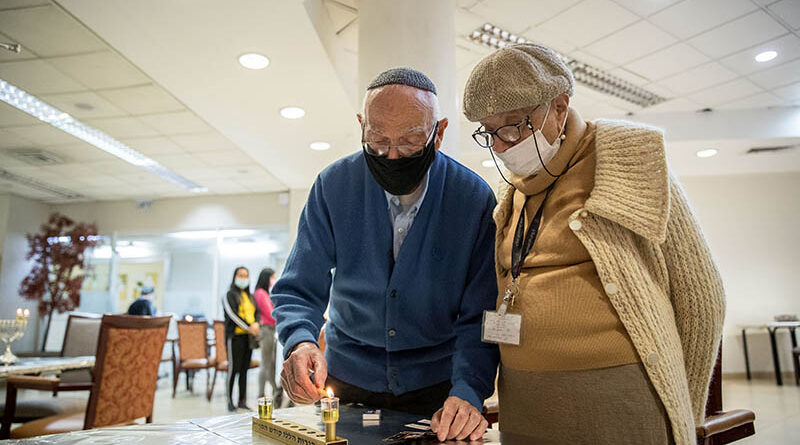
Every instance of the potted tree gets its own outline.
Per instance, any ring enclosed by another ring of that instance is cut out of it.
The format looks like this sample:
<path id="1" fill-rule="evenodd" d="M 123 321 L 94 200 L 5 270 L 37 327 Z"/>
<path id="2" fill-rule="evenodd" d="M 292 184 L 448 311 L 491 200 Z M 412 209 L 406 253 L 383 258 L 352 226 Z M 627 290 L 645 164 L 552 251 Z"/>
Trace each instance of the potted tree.
<path id="1" fill-rule="evenodd" d="M 80 304 L 80 291 L 84 276 L 84 251 L 97 245 L 100 239 L 95 224 L 78 223 L 60 213 L 52 213 L 46 223 L 42 225 L 38 233 L 26 235 L 29 247 L 26 259 L 33 260 L 33 266 L 30 273 L 23 280 L 18 291 L 25 299 L 38 301 L 38 312 L 40 316 L 47 316 L 47 320 L 41 350 L 44 351 L 54 312 L 62 313 L 73 310 Z"/>

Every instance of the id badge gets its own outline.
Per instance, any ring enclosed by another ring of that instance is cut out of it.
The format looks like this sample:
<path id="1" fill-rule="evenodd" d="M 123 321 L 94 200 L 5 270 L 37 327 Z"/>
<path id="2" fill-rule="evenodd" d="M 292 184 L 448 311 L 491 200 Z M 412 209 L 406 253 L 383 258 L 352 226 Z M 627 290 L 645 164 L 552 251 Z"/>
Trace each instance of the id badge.
<path id="1" fill-rule="evenodd" d="M 482 341 L 488 343 L 520 345 L 520 337 L 522 316 L 519 314 L 514 314 L 506 313 L 502 315 L 495 311 L 484 311 L 482 326 Z"/>

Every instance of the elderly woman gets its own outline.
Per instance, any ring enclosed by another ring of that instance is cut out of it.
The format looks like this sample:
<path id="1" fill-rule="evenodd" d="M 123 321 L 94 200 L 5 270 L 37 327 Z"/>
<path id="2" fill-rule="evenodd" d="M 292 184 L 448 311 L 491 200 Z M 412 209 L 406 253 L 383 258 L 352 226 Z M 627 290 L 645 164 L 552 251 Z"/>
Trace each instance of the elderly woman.
<path id="1" fill-rule="evenodd" d="M 503 48 L 486 57 L 472 71 L 464 93 L 464 113 L 469 120 L 481 124 L 472 137 L 482 146 L 492 150 L 509 172 L 495 211 L 498 308 L 484 316 L 484 341 L 500 342 L 501 370 L 499 381 L 500 430 L 535 437 L 538 443 L 647 444 L 695 444 L 695 424 L 703 420 L 708 387 L 719 344 L 724 313 L 723 287 L 705 240 L 680 186 L 667 167 L 662 131 L 638 124 L 611 120 L 585 121 L 569 104 L 574 88 L 573 74 L 553 51 L 539 45 L 523 44 Z"/>

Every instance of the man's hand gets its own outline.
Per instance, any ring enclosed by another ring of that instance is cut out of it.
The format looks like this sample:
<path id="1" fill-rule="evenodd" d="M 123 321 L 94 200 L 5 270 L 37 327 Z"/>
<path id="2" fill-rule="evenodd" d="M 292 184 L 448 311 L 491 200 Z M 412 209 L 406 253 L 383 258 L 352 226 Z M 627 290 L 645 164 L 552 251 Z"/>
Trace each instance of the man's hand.
<path id="1" fill-rule="evenodd" d="M 255 337 L 259 337 L 260 328 L 259 324 L 256 322 L 249 324 L 248 330 L 249 334 Z"/>
<path id="2" fill-rule="evenodd" d="M 327 378 L 327 365 L 323 354 L 314 343 L 306 342 L 297 345 L 289 357 L 284 363 L 281 378 L 282 387 L 286 390 L 291 400 L 299 404 L 310 404 L 320 399 L 319 388 L 323 387 Z M 314 382 L 310 381 L 309 371 L 314 371 Z"/>
<path id="3" fill-rule="evenodd" d="M 476 408 L 469 403 L 455 396 L 450 396 L 446 400 L 442 408 L 437 411 L 433 416 L 431 424 L 432 431 L 436 432 L 439 441 L 452 440 L 452 439 L 463 440 L 469 437 L 469 440 L 474 441 L 478 440 L 482 438 L 488 426 L 488 422 L 486 420 Z"/>

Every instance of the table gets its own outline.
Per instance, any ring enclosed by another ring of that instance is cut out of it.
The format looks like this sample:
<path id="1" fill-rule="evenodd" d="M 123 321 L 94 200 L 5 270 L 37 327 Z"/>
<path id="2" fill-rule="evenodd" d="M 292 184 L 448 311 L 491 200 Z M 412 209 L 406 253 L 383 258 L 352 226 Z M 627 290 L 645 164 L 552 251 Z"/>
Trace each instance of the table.
<path id="1" fill-rule="evenodd" d="M 0 365 L 0 381 L 11 375 L 50 373 L 59 373 L 67 370 L 88 369 L 94 366 L 95 360 L 95 356 L 80 356 L 78 357 L 21 357 L 16 363 L 9 366 Z"/>
<path id="2" fill-rule="evenodd" d="M 261 436 L 253 436 L 251 422 L 252 413 L 181 421 L 170 424 L 150 424 L 125 427 L 115 427 L 61 434 L 21 440 L 11 440 L 3 443 L 24 445 L 35 444 L 100 444 L 117 445 L 144 444 L 148 445 L 181 444 L 203 445 L 208 444 L 235 445 L 253 444 L 270 445 L 280 443 Z M 347 438 L 351 445 L 360 445 L 381 444 L 383 438 L 400 431 L 411 430 L 403 425 L 419 420 L 422 416 L 383 410 L 383 418 L 378 426 L 363 426 L 361 417 L 364 407 L 342 406 L 340 410 L 340 420 L 337 425 L 337 435 Z M 323 430 L 318 407 L 309 406 L 276 410 L 275 416 Z M 500 433 L 494 430 L 489 430 L 482 441 L 484 445 L 519 445 L 544 444 L 529 438 Z"/>
<path id="3" fill-rule="evenodd" d="M 778 348 L 777 345 L 776 332 L 780 329 L 787 329 L 791 334 L 792 348 L 797 347 L 796 329 L 800 327 L 800 321 L 792 321 L 790 322 L 770 322 L 765 324 L 751 325 L 746 325 L 740 326 L 742 334 L 743 346 L 746 370 L 746 377 L 749 381 L 751 377 L 746 331 L 749 329 L 767 329 L 770 339 L 773 363 L 777 386 L 783 386 Z"/>

